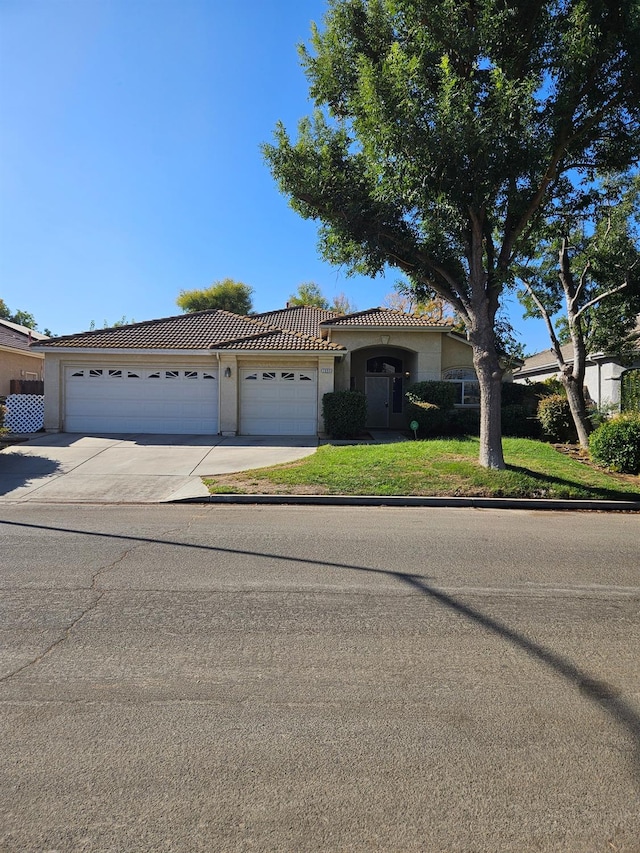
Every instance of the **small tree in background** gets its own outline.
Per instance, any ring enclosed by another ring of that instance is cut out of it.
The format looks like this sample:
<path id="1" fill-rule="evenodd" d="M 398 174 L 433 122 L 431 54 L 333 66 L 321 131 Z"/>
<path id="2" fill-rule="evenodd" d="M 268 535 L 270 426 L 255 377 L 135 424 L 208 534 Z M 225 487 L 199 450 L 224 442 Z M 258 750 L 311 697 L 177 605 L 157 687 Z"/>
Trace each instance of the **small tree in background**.
<path id="1" fill-rule="evenodd" d="M 209 287 L 204 289 L 182 290 L 175 303 L 185 312 L 190 313 L 212 309 L 223 310 L 242 315 L 250 314 L 253 308 L 252 301 L 253 288 L 243 283 L 228 278 L 215 282 Z"/>
<path id="2" fill-rule="evenodd" d="M 591 427 L 584 392 L 587 353 L 603 351 L 627 363 L 634 357 L 637 337 L 633 332 L 640 307 L 640 249 L 638 243 L 638 222 L 640 218 L 640 177 L 631 175 L 595 183 L 588 195 L 568 191 L 540 230 L 538 242 L 532 247 L 534 258 L 519 268 L 518 276 L 526 289 L 519 294 L 529 316 L 540 316 L 545 321 L 580 444 L 586 448 Z M 572 343 L 572 356 L 566 359 L 562 351 L 562 343 Z M 561 312 L 561 316 L 555 327 L 552 318 Z"/>

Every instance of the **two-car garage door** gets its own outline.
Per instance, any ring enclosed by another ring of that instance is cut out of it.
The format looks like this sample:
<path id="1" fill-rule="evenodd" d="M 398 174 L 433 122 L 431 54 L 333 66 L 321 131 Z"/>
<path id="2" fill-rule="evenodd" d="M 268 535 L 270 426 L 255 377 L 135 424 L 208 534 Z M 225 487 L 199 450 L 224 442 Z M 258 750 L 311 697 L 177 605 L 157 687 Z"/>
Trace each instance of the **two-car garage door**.
<path id="1" fill-rule="evenodd" d="M 218 392 L 217 369 L 186 369 L 169 366 L 160 368 L 141 368 L 123 365 L 115 367 L 89 366 L 66 369 L 64 430 L 68 432 L 105 433 L 140 432 L 166 434 L 214 434 L 218 432 Z"/>

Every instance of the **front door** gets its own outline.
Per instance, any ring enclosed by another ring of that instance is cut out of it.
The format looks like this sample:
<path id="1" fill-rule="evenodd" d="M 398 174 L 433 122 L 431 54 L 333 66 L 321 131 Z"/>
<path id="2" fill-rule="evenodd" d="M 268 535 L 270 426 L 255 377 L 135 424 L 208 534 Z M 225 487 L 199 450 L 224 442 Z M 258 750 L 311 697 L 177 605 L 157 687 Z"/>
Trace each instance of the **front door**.
<path id="1" fill-rule="evenodd" d="M 365 379 L 365 392 L 367 400 L 367 421 L 366 426 L 372 428 L 388 428 L 389 420 L 390 377 L 386 376 L 378 376 L 374 377 L 368 376 Z"/>

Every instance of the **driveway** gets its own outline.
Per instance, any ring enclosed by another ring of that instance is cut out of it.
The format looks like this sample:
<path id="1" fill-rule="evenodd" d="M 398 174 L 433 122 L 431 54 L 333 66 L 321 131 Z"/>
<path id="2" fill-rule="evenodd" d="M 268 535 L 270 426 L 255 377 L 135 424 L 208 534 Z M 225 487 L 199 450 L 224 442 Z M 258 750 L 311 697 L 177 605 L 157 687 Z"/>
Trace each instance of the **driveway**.
<path id="1" fill-rule="evenodd" d="M 243 436 L 239 437 L 135 434 L 106 435 L 51 434 L 38 437 L 0 452 L 0 503 L 27 502 L 57 503 L 63 502 L 148 503 L 163 502 L 207 495 L 208 491 L 199 479 L 203 476 L 253 469 L 296 460 L 312 454 L 317 448 L 317 438 L 313 436 Z"/>

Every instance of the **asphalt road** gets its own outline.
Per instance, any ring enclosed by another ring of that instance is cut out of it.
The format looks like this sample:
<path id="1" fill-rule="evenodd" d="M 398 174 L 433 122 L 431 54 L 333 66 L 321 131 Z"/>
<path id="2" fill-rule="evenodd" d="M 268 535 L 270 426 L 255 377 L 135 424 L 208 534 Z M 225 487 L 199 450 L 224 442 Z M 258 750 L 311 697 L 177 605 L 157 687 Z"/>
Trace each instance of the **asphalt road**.
<path id="1" fill-rule="evenodd" d="M 193 853 L 219 851 L 492 851 L 640 851 L 640 515 L 433 509 L 181 506 L 98 506 L 8 505 L 0 508 L 0 851 Z"/>

